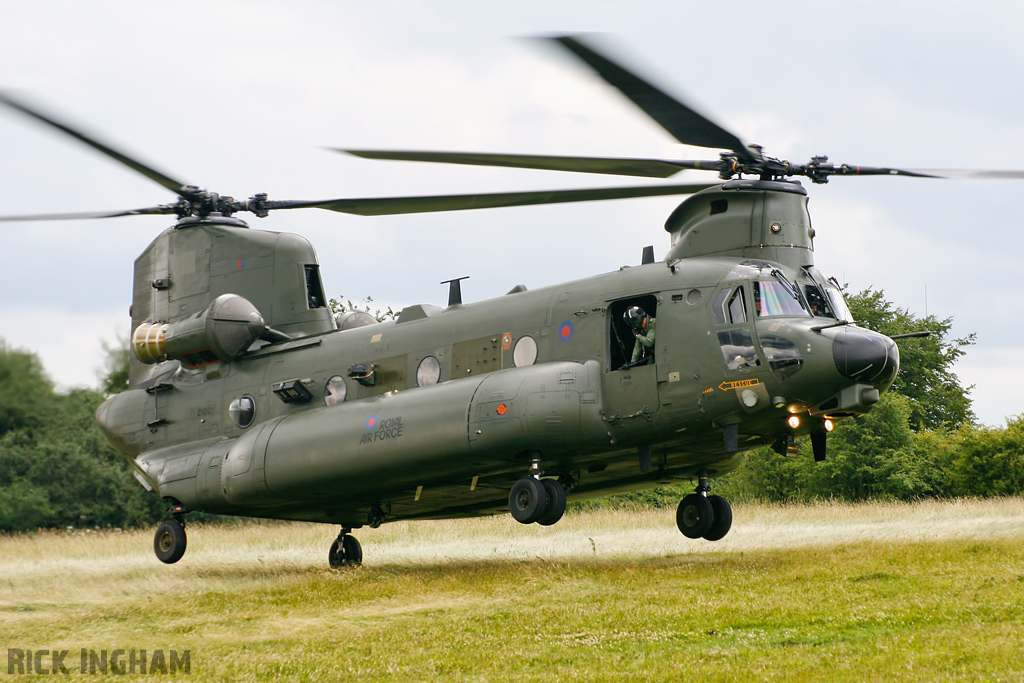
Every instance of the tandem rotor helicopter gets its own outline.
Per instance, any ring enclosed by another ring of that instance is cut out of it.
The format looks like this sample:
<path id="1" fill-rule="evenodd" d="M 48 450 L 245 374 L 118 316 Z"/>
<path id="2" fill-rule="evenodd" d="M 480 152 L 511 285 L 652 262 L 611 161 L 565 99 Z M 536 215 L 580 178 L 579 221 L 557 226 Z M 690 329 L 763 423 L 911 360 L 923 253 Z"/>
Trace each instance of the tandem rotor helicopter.
<path id="1" fill-rule="evenodd" d="M 802 165 L 771 158 L 604 55 L 577 36 L 552 39 L 580 59 L 683 144 L 724 151 L 714 160 L 626 159 L 341 149 L 364 158 L 484 165 L 665 178 L 684 170 L 714 171 L 722 182 L 495 194 L 295 201 L 271 199 L 261 193 L 241 201 L 180 182 L 5 94 L 0 102 L 83 142 L 177 194 L 175 203 L 124 211 L 6 217 L 1 220 L 73 219 L 165 214 L 178 218 L 136 259 L 133 282 L 130 387 L 101 404 L 95 419 L 111 444 L 130 462 L 139 481 L 166 501 L 169 518 L 155 531 L 154 550 L 161 561 L 174 564 L 187 550 L 183 516 L 190 511 L 327 523 L 342 527 L 328 554 L 330 566 L 360 564 L 363 550 L 351 530 L 397 520 L 460 518 L 509 512 L 522 524 L 555 525 L 568 501 L 686 481 L 697 484 L 677 507 L 677 528 L 690 539 L 719 540 L 729 532 L 733 516 L 727 499 L 710 493 L 709 481 L 739 468 L 748 449 L 767 444 L 784 456 L 794 450 L 796 436 L 809 435 L 815 460 L 824 460 L 834 422 L 869 411 L 896 378 L 900 355 L 893 339 L 855 325 L 838 283 L 815 268 L 806 190 L 794 176 L 825 184 L 832 176 L 877 175 L 944 177 L 944 172 L 838 165 L 821 155 Z M 302 236 L 250 229 L 236 214 L 313 207 L 366 216 L 670 195 L 690 194 L 666 220 L 671 246 L 661 262 L 644 248 L 641 265 L 530 291 L 519 285 L 500 298 L 464 305 L 458 280 L 450 281 L 448 306 L 411 305 L 387 323 L 355 310 L 334 317 L 326 303 L 315 251 Z M 978 177 L 1024 177 L 1022 172 L 976 171 Z"/>

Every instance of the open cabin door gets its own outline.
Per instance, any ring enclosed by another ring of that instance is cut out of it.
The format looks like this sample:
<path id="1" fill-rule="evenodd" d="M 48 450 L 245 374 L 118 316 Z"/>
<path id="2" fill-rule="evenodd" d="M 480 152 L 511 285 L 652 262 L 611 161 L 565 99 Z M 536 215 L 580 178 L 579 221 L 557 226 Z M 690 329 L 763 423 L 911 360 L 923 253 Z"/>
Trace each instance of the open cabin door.
<path id="1" fill-rule="evenodd" d="M 632 306 L 638 306 L 649 317 L 657 339 L 657 325 L 658 301 L 655 295 L 647 294 L 610 302 L 607 311 L 608 341 L 608 363 L 604 379 L 605 405 L 610 419 L 653 413 L 658 410 L 660 404 L 658 395 L 657 342 L 651 349 L 643 349 L 636 365 L 631 364 L 637 342 L 634 331 L 623 317 Z"/>

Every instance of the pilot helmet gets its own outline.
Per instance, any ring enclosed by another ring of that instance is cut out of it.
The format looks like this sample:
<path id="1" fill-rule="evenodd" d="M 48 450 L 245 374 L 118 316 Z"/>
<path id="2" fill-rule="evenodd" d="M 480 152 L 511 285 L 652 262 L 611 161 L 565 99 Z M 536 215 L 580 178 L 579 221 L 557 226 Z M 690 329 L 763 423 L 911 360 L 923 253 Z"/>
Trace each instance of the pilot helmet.
<path id="1" fill-rule="evenodd" d="M 632 306 L 626 310 L 623 317 L 627 324 L 633 329 L 640 332 L 645 326 L 647 315 L 643 309 L 637 306 Z"/>

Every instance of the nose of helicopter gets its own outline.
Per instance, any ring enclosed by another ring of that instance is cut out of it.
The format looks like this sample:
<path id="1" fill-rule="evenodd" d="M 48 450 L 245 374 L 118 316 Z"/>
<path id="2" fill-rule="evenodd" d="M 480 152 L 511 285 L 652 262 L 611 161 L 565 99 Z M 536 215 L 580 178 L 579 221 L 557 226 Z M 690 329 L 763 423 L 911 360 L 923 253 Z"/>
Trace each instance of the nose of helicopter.
<path id="1" fill-rule="evenodd" d="M 877 384 L 890 385 L 895 378 L 899 367 L 899 353 L 896 343 L 888 337 L 872 331 L 855 327 L 844 327 L 835 337 L 833 343 L 833 354 L 836 367 L 843 376 L 856 381 Z"/>

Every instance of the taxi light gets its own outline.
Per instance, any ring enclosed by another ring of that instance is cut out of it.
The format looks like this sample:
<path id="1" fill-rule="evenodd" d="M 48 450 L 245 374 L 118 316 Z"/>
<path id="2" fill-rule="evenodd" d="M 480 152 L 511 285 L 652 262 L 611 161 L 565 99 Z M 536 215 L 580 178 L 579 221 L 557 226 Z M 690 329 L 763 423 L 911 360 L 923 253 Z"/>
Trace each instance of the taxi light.
<path id="1" fill-rule="evenodd" d="M 830 419 L 825 419 L 824 422 L 824 427 L 827 433 L 828 432 L 832 432 L 834 428 L 834 424 L 832 420 Z"/>
<path id="2" fill-rule="evenodd" d="M 787 422 L 791 429 L 797 429 L 800 425 L 800 419 L 797 415 L 793 415 L 788 418 Z"/>

